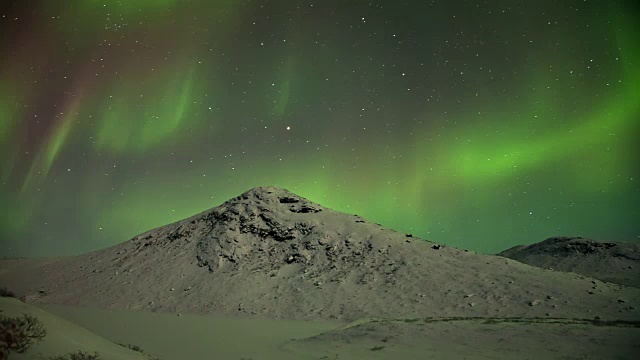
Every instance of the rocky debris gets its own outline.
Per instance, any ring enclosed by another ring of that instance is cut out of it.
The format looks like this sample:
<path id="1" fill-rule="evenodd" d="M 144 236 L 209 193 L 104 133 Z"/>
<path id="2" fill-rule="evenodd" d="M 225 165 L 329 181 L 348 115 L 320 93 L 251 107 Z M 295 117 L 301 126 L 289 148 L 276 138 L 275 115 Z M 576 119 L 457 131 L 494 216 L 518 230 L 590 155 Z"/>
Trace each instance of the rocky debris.
<path id="1" fill-rule="evenodd" d="M 205 266 L 214 271 L 227 263 L 233 263 L 240 264 L 245 258 L 257 251 L 266 252 L 271 255 L 280 252 L 286 252 L 287 242 L 294 240 L 301 242 L 308 248 L 314 246 L 308 242 L 304 243 L 303 239 L 313 231 L 314 226 L 302 221 L 291 223 L 285 223 L 278 219 L 280 215 L 271 212 L 270 208 L 257 206 L 250 202 L 232 202 L 215 209 L 207 218 L 212 229 L 207 235 L 197 243 L 198 249 L 197 259 L 200 266 Z M 283 197 L 278 200 L 278 204 L 296 204 L 300 204 L 304 207 L 313 207 L 302 200 L 291 197 Z M 284 244 L 272 246 L 273 241 Z M 301 258 L 305 258 L 305 254 L 299 254 Z"/>
<path id="2" fill-rule="evenodd" d="M 175 241 L 179 239 L 185 239 L 190 238 L 193 234 L 189 229 L 185 229 L 183 226 L 179 226 L 179 227 L 167 235 L 167 239 L 170 241 Z"/>
<path id="3" fill-rule="evenodd" d="M 536 306 L 541 303 L 541 301 L 536 299 L 537 300 L 533 300 L 529 302 L 529 306 Z"/>
<path id="4" fill-rule="evenodd" d="M 579 242 L 570 242 L 564 245 L 565 250 L 568 252 L 583 254 L 589 254 L 594 253 L 602 249 L 604 250 L 609 249 L 617 245 L 614 243 L 601 243 L 593 241 L 586 240 Z M 581 240 L 581 237 L 576 238 Z"/>

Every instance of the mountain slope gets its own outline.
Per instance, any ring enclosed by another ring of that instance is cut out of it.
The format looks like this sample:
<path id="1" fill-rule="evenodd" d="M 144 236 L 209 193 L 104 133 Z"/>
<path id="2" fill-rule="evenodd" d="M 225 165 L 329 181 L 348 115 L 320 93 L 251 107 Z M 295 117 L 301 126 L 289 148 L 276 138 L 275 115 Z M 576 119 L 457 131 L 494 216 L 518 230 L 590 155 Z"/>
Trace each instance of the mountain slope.
<path id="1" fill-rule="evenodd" d="M 520 245 L 501 252 L 498 255 L 522 262 L 530 265 L 545 268 L 551 268 L 558 271 L 573 272 L 605 281 L 640 288 L 640 243 L 610 242 L 600 242 L 580 237 L 552 237 L 541 242 L 526 246 Z"/>
<path id="2" fill-rule="evenodd" d="M 43 260 L 39 266 L 33 262 L 7 261 L 0 263 L 0 282 L 33 302 L 151 310 L 181 313 L 224 313 L 275 318 L 318 319 L 355 319 L 365 317 L 500 316 L 592 318 L 640 320 L 640 289 L 626 288 L 577 275 L 544 270 L 501 257 L 477 254 L 420 240 L 382 227 L 355 216 L 334 211 L 279 188 L 263 187 L 253 189 L 212 209 L 175 223 L 149 231 L 119 245 L 74 257 Z"/>

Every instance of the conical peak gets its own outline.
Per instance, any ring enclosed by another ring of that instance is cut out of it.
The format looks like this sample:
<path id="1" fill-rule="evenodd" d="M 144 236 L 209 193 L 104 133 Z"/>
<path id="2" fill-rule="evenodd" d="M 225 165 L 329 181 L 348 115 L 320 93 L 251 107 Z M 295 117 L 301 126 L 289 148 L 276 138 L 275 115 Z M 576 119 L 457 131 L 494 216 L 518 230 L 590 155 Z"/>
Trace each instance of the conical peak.
<path id="1" fill-rule="evenodd" d="M 227 263 L 232 263 L 238 266 L 248 266 L 258 260 L 261 254 L 269 253 L 269 262 L 273 262 L 277 259 L 284 261 L 283 254 L 290 252 L 291 242 L 296 246 L 305 240 L 312 241 L 306 237 L 322 222 L 318 217 L 325 208 L 306 199 L 281 188 L 273 187 L 258 187 L 247 191 L 217 207 L 204 217 L 208 227 L 207 235 L 198 241 L 197 248 L 198 265 L 208 267 L 210 271 L 214 271 Z M 288 255 L 293 259 L 300 254 L 296 253 Z"/>

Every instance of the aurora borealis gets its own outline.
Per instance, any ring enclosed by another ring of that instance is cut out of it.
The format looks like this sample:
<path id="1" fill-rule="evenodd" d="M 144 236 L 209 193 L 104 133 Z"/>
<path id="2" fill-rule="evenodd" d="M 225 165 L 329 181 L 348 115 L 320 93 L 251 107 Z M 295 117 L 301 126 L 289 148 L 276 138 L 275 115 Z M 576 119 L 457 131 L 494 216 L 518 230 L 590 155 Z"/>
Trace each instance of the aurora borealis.
<path id="1" fill-rule="evenodd" d="M 76 254 L 124 242 L 137 234 L 211 208 L 255 186 L 275 185 L 337 210 L 357 214 L 388 227 L 434 241 L 490 254 L 518 244 L 534 243 L 552 235 L 577 235 L 612 241 L 640 239 L 640 13 L 632 1 L 459 1 L 219 1 L 94 0 L 55 2 L 13 0 L 0 8 L 0 200 L 5 210 L 0 215 L 0 256 L 52 256 Z"/>

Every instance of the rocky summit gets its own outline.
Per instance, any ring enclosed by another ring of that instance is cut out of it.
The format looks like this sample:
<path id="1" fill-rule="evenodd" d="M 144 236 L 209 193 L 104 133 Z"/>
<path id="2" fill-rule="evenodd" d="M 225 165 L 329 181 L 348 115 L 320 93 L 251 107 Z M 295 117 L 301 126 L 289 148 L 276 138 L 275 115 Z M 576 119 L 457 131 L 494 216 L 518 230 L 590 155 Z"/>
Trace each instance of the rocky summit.
<path id="1" fill-rule="evenodd" d="M 438 244 L 385 228 L 355 215 L 334 211 L 283 189 L 274 187 L 259 187 L 248 191 L 212 209 L 174 223 L 148 231 L 113 247 L 73 257 L 42 259 L 4 260 L 0 262 L 0 282 L 22 296 L 27 302 L 135 309 L 177 313 L 214 313 L 256 317 L 300 319 L 356 319 L 370 317 L 426 317 L 463 316 L 573 318 L 640 320 L 640 289 L 604 282 L 578 274 L 553 271 L 527 265 L 501 256 L 485 255 Z M 488 235 L 479 234 L 477 241 Z"/>

